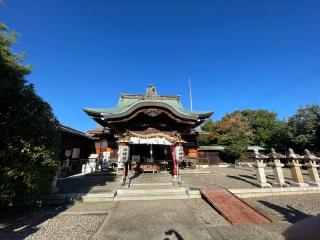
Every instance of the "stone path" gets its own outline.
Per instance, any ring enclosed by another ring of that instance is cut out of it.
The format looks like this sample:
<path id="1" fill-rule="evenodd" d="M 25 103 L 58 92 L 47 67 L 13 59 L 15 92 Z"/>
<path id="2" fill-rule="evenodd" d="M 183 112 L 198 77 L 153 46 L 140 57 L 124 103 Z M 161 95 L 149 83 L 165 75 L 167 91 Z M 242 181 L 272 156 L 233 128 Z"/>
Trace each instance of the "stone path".
<path id="1" fill-rule="evenodd" d="M 167 172 L 159 172 L 161 173 L 156 173 L 154 174 L 150 173 L 146 173 L 138 175 L 130 174 L 129 177 L 130 184 L 130 188 L 141 187 L 147 187 L 166 186 L 172 186 L 172 176 Z"/>

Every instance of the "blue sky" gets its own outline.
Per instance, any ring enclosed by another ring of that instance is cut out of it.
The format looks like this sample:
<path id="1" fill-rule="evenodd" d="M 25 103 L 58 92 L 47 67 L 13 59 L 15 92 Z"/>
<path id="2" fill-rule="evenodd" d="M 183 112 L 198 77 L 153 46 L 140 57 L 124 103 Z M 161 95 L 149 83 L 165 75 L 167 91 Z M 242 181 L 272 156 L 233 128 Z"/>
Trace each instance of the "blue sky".
<path id="1" fill-rule="evenodd" d="M 225 113 L 239 109 L 254 108 L 264 108 L 278 113 L 279 118 L 287 118 L 301 105 L 320 102 L 320 1 L 281 1 L 277 0 L 259 1 L 234 0 L 224 1 L 133 1 L 74 0 L 36 1 L 7 0 L 0 8 L 0 21 L 19 33 L 20 37 L 14 47 L 15 51 L 29 53 L 26 62 L 34 65 L 32 73 L 28 76 L 28 80 L 34 83 L 38 94 L 51 104 L 56 115 L 63 124 L 85 131 L 94 127 L 95 123 L 81 111 L 81 107 L 113 107 L 117 103 L 120 92 L 133 93 L 143 93 L 149 83 L 154 83 L 160 94 L 171 95 L 181 94 L 184 107 L 189 108 L 188 77 L 192 80 L 193 109 L 214 111 L 214 120 L 220 119 Z"/>

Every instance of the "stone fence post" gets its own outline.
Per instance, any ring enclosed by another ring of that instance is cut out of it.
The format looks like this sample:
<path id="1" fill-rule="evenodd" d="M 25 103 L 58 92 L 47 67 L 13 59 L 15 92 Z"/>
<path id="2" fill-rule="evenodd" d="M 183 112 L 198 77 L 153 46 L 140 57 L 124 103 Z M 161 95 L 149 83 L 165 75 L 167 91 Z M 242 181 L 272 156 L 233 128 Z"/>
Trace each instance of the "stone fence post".
<path id="1" fill-rule="evenodd" d="M 271 184 L 267 183 L 266 177 L 264 169 L 266 166 L 265 162 L 263 161 L 269 157 L 262 154 L 261 154 L 257 151 L 254 152 L 256 161 L 255 162 L 253 165 L 255 169 L 256 173 L 257 180 L 257 184 L 262 188 L 269 187 L 271 187 Z"/>
<path id="2" fill-rule="evenodd" d="M 305 183 L 302 175 L 301 168 L 302 164 L 299 163 L 299 160 L 303 159 L 303 156 L 299 156 L 299 155 L 294 153 L 293 149 L 289 148 L 288 151 L 287 158 L 289 162 L 287 166 L 291 169 L 290 170 L 293 182 L 290 184 L 297 187 L 308 187 L 309 185 Z"/>
<path id="3" fill-rule="evenodd" d="M 320 181 L 319 174 L 317 168 L 320 166 L 316 164 L 318 160 L 319 162 L 320 158 L 316 156 L 311 154 L 309 150 L 305 149 L 304 159 L 306 160 L 306 164 L 303 166 L 307 167 L 309 174 L 310 181 L 307 183 L 311 186 L 313 186 L 320 187 Z"/>
<path id="4" fill-rule="evenodd" d="M 277 153 L 272 147 L 269 157 L 272 161 L 268 165 L 273 168 L 272 169 L 274 174 L 275 180 L 273 184 L 274 186 L 279 187 L 285 187 L 290 186 L 285 182 L 284 178 L 282 168 L 285 165 L 281 163 L 281 159 L 285 159 L 286 157 L 287 156 Z"/>

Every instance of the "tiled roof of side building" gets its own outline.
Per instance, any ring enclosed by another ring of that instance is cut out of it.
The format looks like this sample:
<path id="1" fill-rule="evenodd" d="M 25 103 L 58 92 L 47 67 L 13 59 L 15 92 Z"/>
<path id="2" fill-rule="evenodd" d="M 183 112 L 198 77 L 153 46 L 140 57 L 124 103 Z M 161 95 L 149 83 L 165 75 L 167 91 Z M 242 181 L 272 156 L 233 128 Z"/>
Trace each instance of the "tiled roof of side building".
<path id="1" fill-rule="evenodd" d="M 81 136 L 83 137 L 90 138 L 90 136 L 85 133 L 80 131 L 64 125 L 60 124 L 59 123 L 59 128 L 64 132 L 69 133 L 75 135 Z"/>

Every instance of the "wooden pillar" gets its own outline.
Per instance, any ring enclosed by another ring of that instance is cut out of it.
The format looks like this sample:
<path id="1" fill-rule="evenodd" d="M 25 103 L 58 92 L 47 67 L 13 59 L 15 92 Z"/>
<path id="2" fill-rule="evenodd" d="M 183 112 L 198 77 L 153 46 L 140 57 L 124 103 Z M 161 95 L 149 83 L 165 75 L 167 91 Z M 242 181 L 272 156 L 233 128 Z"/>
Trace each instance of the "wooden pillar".
<path id="1" fill-rule="evenodd" d="M 128 174 L 128 164 L 129 166 L 128 162 L 125 162 L 123 168 L 123 181 L 121 181 L 125 184 Z"/>

